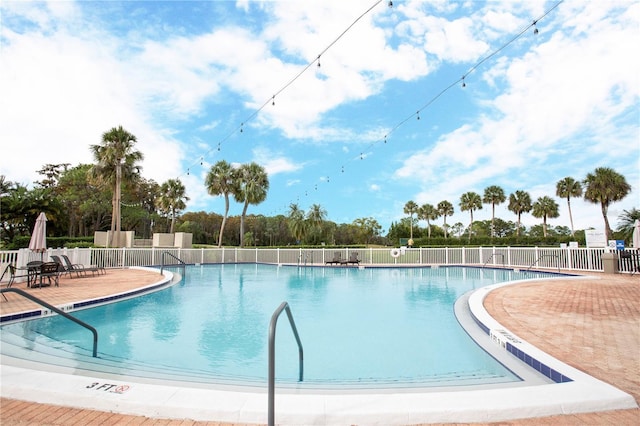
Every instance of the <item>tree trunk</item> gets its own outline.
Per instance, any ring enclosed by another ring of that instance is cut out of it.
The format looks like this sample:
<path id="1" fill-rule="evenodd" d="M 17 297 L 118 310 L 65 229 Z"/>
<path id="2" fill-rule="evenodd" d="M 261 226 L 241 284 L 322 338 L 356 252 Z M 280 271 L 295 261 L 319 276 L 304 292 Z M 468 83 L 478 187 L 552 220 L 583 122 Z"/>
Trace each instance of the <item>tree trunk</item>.
<path id="1" fill-rule="evenodd" d="M 607 215 L 608 210 L 608 206 L 604 203 L 601 203 L 601 210 L 603 215 L 605 226 L 605 233 L 606 241 L 604 242 L 608 243 L 608 241 L 611 235 L 611 231 Z"/>
<path id="2" fill-rule="evenodd" d="M 567 198 L 568 210 L 570 218 L 571 230 L 571 236 L 574 237 L 574 225 L 572 215 L 571 207 L 570 202 L 570 198 Z"/>
<path id="3" fill-rule="evenodd" d="M 218 248 L 222 247 L 222 242 L 224 230 L 227 218 L 229 207 L 229 198 L 227 193 L 225 193 L 225 213 L 221 224 L 219 237 L 218 244 Z"/>

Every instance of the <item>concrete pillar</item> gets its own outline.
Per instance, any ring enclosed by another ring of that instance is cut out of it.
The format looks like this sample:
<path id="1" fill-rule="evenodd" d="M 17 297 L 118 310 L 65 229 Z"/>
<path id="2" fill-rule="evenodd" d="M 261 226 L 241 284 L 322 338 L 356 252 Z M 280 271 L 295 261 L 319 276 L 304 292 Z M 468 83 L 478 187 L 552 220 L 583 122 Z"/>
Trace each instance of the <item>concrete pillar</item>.
<path id="1" fill-rule="evenodd" d="M 605 274 L 614 274 L 618 273 L 618 260 L 617 253 L 613 252 L 606 252 L 602 254 L 602 258 L 603 270 Z"/>

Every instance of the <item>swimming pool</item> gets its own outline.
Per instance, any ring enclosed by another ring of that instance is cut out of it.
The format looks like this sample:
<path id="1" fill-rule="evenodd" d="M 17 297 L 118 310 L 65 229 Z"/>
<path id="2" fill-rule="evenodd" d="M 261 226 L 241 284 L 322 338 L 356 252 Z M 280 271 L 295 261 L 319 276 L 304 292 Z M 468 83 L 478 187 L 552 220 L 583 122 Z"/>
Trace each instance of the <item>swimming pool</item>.
<path id="1" fill-rule="evenodd" d="M 318 387 L 442 386 L 514 382 L 520 379 L 476 345 L 460 327 L 453 313 L 453 304 L 458 297 L 471 290 L 501 282 L 548 276 L 544 273 L 464 267 L 416 268 L 334 268 L 236 264 L 232 265 L 205 265 L 188 267 L 183 281 L 162 291 L 129 300 L 75 312 L 75 316 L 97 328 L 101 338 L 98 349 L 100 358 L 130 375 L 148 376 L 173 374 L 181 380 L 265 385 L 267 371 L 267 330 L 272 313 L 284 299 L 289 302 L 304 348 L 304 383 Z M 3 332 L 20 334 L 34 344 L 51 345 L 71 358 L 84 355 L 91 347 L 86 331 L 56 316 L 3 327 Z M 280 383 L 296 383 L 298 375 L 298 350 L 287 321 L 280 320 L 276 336 L 276 377 Z"/>

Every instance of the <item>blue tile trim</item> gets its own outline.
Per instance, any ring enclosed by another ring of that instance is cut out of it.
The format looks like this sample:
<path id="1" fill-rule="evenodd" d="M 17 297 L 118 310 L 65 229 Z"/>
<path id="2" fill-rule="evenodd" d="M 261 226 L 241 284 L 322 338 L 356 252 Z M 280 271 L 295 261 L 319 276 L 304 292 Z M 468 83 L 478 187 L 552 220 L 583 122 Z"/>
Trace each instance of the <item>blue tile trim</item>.
<path id="1" fill-rule="evenodd" d="M 573 380 L 554 369 L 548 366 L 526 353 L 509 342 L 506 342 L 506 350 L 526 364 L 555 382 L 556 383 L 572 382 Z M 471 316 L 481 329 L 488 335 L 490 335 L 490 329 L 483 323 L 471 312 Z"/>

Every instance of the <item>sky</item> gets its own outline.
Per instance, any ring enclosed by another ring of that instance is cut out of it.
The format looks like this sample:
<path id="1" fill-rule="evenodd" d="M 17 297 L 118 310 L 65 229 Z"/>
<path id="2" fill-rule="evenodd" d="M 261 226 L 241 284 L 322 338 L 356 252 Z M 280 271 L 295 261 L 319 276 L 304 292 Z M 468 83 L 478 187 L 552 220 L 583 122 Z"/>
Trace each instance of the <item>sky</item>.
<path id="1" fill-rule="evenodd" d="M 547 221 L 552 226 L 570 226 L 566 200 L 555 197 L 555 184 L 567 175 L 579 181 L 598 167 L 609 167 L 624 175 L 633 190 L 623 201 L 611 204 L 608 217 L 615 229 L 621 212 L 640 207 L 640 1 L 619 1 L 392 1 L 359 0 L 257 1 L 1 1 L 0 6 L 0 173 L 11 181 L 31 186 L 43 165 L 93 163 L 89 146 L 100 143 L 103 132 L 120 125 L 137 137 L 136 148 L 144 154 L 142 175 L 159 183 L 177 177 L 187 186 L 187 211 L 224 212 L 224 199 L 209 195 L 203 182 L 212 165 L 221 160 L 234 164 L 256 162 L 266 169 L 271 184 L 266 201 L 249 209 L 248 214 L 286 215 L 292 202 L 305 211 L 319 203 L 331 221 L 345 224 L 366 216 L 378 220 L 385 234 L 392 222 L 403 219 L 406 201 L 435 205 L 445 199 L 454 205 L 455 213 L 446 222 L 469 224 L 469 212 L 460 212 L 460 195 L 471 190 L 481 195 L 488 186 L 499 185 L 507 196 L 519 189 L 529 192 L 533 201 L 544 195 L 557 199 L 561 217 Z M 575 229 L 605 228 L 599 206 L 574 197 L 571 202 Z M 506 203 L 496 206 L 496 217 L 516 222 Z M 474 220 L 491 220 L 490 204 L 474 213 Z M 540 224 L 541 220 L 524 213 L 525 226 Z M 243 206 L 232 201 L 229 214 L 240 215 Z"/>

